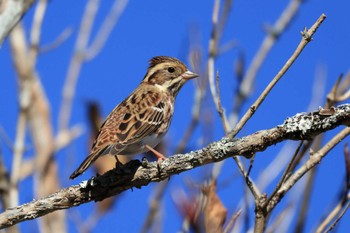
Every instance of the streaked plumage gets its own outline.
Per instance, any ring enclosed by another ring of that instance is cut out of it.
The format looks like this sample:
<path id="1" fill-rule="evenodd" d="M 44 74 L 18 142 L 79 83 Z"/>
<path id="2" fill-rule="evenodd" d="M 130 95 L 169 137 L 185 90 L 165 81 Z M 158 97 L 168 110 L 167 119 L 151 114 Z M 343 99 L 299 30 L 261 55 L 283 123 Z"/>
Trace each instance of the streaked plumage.
<path id="1" fill-rule="evenodd" d="M 148 151 L 146 145 L 152 148 L 156 146 L 167 131 L 169 127 L 174 110 L 174 104 L 176 96 L 181 88 L 187 80 L 197 77 L 198 75 L 189 71 L 183 63 L 175 58 L 163 56 L 151 58 L 146 75 L 139 86 L 123 101 L 111 112 L 102 125 L 93 145 L 90 153 L 75 172 L 69 177 L 73 179 L 83 173 L 98 157 L 106 154 L 113 155 L 132 155 L 142 153 Z"/>

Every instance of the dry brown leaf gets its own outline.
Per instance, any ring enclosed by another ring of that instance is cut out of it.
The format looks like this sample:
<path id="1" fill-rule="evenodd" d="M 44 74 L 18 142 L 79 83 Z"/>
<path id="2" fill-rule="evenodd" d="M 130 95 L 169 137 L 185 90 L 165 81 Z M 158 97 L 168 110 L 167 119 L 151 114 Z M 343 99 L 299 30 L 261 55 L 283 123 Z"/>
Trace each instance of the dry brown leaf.
<path id="1" fill-rule="evenodd" d="M 207 198 L 207 202 L 205 208 L 204 214 L 205 232 L 210 233 L 220 233 L 224 231 L 224 230 L 223 226 L 226 220 L 227 213 L 227 209 L 226 209 L 218 196 L 216 192 L 216 180 L 213 180 L 211 184 L 203 189 L 203 193 Z"/>

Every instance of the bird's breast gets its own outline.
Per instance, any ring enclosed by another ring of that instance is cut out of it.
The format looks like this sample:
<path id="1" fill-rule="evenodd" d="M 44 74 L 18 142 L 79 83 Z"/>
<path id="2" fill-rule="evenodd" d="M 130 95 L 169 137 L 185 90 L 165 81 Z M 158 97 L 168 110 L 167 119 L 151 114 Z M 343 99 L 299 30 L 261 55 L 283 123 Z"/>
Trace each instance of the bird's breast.
<path id="1" fill-rule="evenodd" d="M 127 146 L 124 150 L 119 153 L 122 155 L 135 155 L 143 153 L 148 151 L 147 147 L 146 149 L 146 145 L 147 145 L 153 148 L 159 144 L 162 138 L 162 135 L 150 134 L 152 135 L 145 136 L 141 141 Z"/>

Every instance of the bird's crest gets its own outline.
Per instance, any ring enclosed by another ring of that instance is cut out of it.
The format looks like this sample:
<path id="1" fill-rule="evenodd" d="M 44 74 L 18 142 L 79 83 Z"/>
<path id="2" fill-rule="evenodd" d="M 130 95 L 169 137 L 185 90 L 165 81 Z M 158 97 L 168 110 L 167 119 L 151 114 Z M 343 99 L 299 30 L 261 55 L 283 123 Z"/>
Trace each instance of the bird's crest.
<path id="1" fill-rule="evenodd" d="M 182 62 L 177 59 L 173 58 L 174 57 L 164 56 L 155 56 L 157 57 L 153 57 L 149 62 L 149 66 L 148 69 L 152 69 L 151 68 L 156 66 L 158 64 L 166 62 L 173 62 L 184 65 Z"/>

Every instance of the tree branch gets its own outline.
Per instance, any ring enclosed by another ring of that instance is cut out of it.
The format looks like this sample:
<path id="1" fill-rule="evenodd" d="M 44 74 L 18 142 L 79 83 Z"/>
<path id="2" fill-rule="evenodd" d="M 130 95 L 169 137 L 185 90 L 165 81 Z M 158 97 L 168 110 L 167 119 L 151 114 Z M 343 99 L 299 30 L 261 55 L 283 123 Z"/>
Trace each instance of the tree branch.
<path id="1" fill-rule="evenodd" d="M 100 176 L 92 178 L 79 184 L 61 190 L 44 198 L 13 208 L 9 208 L 0 215 L 0 229 L 11 226 L 23 221 L 37 218 L 57 210 L 65 209 L 92 201 L 100 201 L 108 197 L 115 195 L 132 188 L 140 188 L 147 185 L 152 182 L 158 182 L 169 178 L 173 175 L 210 163 L 217 162 L 233 156 L 242 155 L 247 157 L 256 152 L 265 150 L 267 147 L 286 140 L 308 140 L 324 132 L 335 128 L 341 125 L 350 126 L 350 104 L 344 104 L 334 108 L 334 113 L 324 115 L 318 112 L 303 113 L 299 113 L 292 117 L 286 119 L 284 123 L 273 128 L 257 132 L 242 138 L 233 139 L 228 137 L 224 137 L 220 140 L 212 143 L 202 149 L 185 154 L 178 154 L 170 157 L 163 161 L 158 167 L 157 162 L 150 163 L 143 161 L 133 160 L 121 167 L 116 168 Z"/>
<path id="2" fill-rule="evenodd" d="M 4 1 L 0 1 L 0 46 L 1 46 L 3 42 L 8 35 L 14 27 L 20 20 L 27 11 L 31 7 L 34 2 L 34 0 L 2 0 Z"/>

